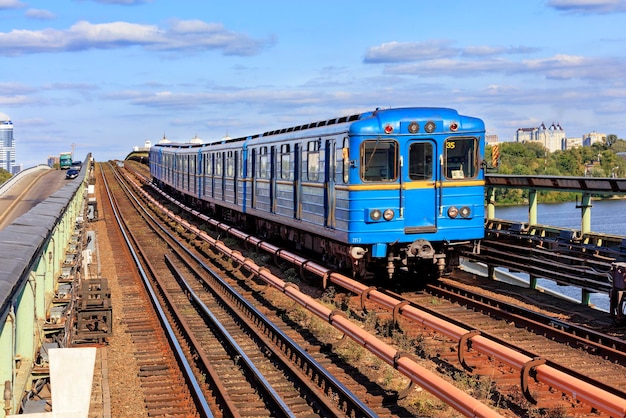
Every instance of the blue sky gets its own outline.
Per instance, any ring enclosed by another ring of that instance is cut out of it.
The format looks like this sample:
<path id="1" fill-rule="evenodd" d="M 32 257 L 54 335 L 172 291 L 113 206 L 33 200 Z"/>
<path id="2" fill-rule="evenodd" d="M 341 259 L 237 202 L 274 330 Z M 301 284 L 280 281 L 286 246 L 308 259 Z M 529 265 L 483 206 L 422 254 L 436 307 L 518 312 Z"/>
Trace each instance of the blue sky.
<path id="1" fill-rule="evenodd" d="M 594 131 L 626 137 L 626 0 L 444 0 L 440 1 L 398 0 L 375 1 L 185 0 L 0 0 L 0 118 L 13 120 L 18 162 L 26 167 L 46 162 L 47 156 L 74 149 L 77 159 L 92 151 L 96 160 L 123 159 L 134 146 L 142 146 L 147 139 L 155 143 L 163 136 L 180 143 L 197 136 L 208 142 L 227 136 L 236 137 L 382 107 L 445 106 L 484 119 L 488 130 L 504 141 L 513 139 L 516 129 L 558 122 L 572 138 Z"/>

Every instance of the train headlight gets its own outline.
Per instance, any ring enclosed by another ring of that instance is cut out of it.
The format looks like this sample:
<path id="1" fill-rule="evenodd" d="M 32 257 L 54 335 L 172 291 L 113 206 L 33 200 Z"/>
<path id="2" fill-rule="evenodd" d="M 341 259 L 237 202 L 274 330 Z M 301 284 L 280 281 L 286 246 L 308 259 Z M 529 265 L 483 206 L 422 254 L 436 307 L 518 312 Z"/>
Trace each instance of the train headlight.
<path id="1" fill-rule="evenodd" d="M 411 122 L 408 126 L 408 131 L 413 134 L 417 133 L 419 130 L 419 124 L 416 122 Z"/>
<path id="2" fill-rule="evenodd" d="M 391 209 L 386 209 L 383 214 L 383 218 L 387 221 L 389 221 L 393 219 L 395 215 L 394 211 Z"/>
<path id="3" fill-rule="evenodd" d="M 469 207 L 465 206 L 460 209 L 460 214 L 462 218 L 467 218 L 471 215 L 471 211 Z"/>
<path id="4" fill-rule="evenodd" d="M 380 220 L 382 216 L 382 212 L 378 209 L 373 209 L 370 213 L 370 218 L 375 221 L 376 221 Z"/>
<path id="5" fill-rule="evenodd" d="M 452 206 L 448 208 L 447 213 L 449 217 L 453 219 L 457 217 L 459 213 L 458 209 L 454 206 Z"/>
<path id="6" fill-rule="evenodd" d="M 432 121 L 428 121 L 425 125 L 425 127 L 424 128 L 427 133 L 431 133 L 435 131 L 436 127 L 436 124 Z"/>

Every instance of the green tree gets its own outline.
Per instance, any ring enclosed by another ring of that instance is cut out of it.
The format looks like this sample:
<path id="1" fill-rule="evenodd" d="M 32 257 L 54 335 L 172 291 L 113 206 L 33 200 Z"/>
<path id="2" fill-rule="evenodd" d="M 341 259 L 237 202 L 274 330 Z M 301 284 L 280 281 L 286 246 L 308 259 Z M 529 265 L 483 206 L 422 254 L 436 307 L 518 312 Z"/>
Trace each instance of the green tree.
<path id="1" fill-rule="evenodd" d="M 614 135 L 609 135 L 612 141 L 610 145 L 606 142 L 596 143 L 589 147 L 580 147 L 568 150 L 561 150 L 550 153 L 539 143 L 520 143 L 508 142 L 500 143 L 500 156 L 499 165 L 496 170 L 491 170 L 500 174 L 513 175 L 593 176 L 598 177 L 626 177 L 626 159 L 618 156 L 616 152 L 626 152 L 626 141 L 619 139 Z M 525 202 L 528 197 L 527 191 L 508 189 L 496 189 L 496 203 L 501 204 L 517 204 Z M 576 193 L 546 192 L 539 192 L 539 202 L 552 202 L 571 201 L 576 198 Z M 491 146 L 486 146 L 486 155 L 489 159 L 491 155 Z"/>
<path id="2" fill-rule="evenodd" d="M 2 184 L 8 180 L 12 175 L 7 171 L 4 169 L 0 168 L 0 184 Z"/>
<path id="3" fill-rule="evenodd" d="M 605 139 L 605 143 L 609 148 L 618 140 L 617 135 L 611 134 L 609 134 Z"/>
<path id="4" fill-rule="evenodd" d="M 622 139 L 618 139 L 612 144 L 611 149 L 615 152 L 626 152 L 626 141 Z"/>

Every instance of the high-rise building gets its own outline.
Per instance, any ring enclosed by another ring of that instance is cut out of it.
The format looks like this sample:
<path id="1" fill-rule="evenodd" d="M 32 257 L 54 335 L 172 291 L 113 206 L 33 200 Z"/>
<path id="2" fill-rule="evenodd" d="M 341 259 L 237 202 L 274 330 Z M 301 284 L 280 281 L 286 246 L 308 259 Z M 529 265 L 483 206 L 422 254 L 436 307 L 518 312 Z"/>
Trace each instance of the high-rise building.
<path id="1" fill-rule="evenodd" d="M 15 142 L 13 136 L 13 123 L 9 120 L 0 121 L 0 167 L 13 174 L 16 161 Z"/>

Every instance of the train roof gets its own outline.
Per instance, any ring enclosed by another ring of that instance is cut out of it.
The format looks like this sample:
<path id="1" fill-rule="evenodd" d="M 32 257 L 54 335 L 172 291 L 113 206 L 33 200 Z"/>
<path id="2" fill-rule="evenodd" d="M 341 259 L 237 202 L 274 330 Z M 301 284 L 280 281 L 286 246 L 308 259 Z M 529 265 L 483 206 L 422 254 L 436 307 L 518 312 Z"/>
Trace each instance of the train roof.
<path id="1" fill-rule="evenodd" d="M 353 126 L 363 126 L 367 130 L 367 126 L 354 122 L 370 120 L 369 125 L 373 126 L 388 120 L 410 116 L 414 116 L 417 111 L 421 119 L 433 118 L 460 122 L 463 127 L 470 130 L 484 130 L 484 123 L 478 118 L 460 115 L 456 110 L 448 108 L 414 107 L 402 108 L 378 109 L 372 111 L 313 122 L 265 132 L 249 136 L 234 138 L 230 138 L 203 144 L 193 143 L 160 143 L 155 145 L 160 147 L 183 148 L 190 149 L 209 146 L 213 147 L 225 144 L 231 144 L 255 140 L 276 138 L 287 139 L 292 136 L 314 136 L 352 131 Z"/>

